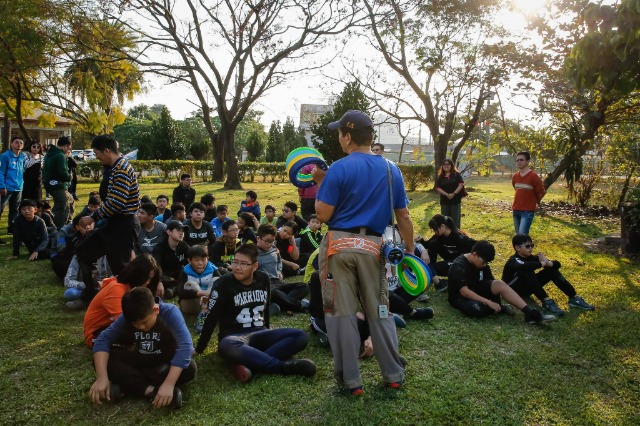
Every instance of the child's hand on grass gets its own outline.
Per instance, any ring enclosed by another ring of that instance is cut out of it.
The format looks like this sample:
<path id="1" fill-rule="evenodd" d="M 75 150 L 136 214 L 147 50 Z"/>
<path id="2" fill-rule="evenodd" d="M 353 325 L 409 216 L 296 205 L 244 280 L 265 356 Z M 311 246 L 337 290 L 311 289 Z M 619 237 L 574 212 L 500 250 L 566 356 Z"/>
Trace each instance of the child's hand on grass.
<path id="1" fill-rule="evenodd" d="M 109 395 L 109 381 L 107 376 L 103 378 L 97 378 L 93 385 L 91 387 L 89 393 L 90 398 L 94 403 L 98 404 L 102 404 L 101 400 L 110 400 Z"/>

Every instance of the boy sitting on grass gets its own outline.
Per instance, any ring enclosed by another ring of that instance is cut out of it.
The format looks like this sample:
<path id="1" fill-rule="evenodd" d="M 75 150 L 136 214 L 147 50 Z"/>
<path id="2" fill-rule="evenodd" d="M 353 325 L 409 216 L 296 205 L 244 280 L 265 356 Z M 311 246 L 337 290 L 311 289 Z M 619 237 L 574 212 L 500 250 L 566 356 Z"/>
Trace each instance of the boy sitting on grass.
<path id="1" fill-rule="evenodd" d="M 19 206 L 20 215 L 16 217 L 13 223 L 13 254 L 9 259 L 18 259 L 20 246 L 23 242 L 29 253 L 28 261 L 50 259 L 50 251 L 47 247 L 49 243 L 47 228 L 44 220 L 36 215 L 37 205 L 36 200 L 27 199 L 23 199 Z"/>
<path id="2" fill-rule="evenodd" d="M 293 355 L 301 351 L 307 346 L 308 338 L 304 331 L 292 328 L 269 329 L 269 313 L 270 285 L 269 276 L 258 270 L 258 250 L 255 244 L 246 244 L 239 247 L 232 263 L 232 273 L 224 276 L 218 280 L 216 288 L 211 294 L 209 301 L 209 310 L 201 336 L 195 349 L 196 353 L 201 354 L 206 348 L 217 324 L 219 328 L 218 353 L 231 365 L 234 376 L 241 382 L 248 382 L 255 373 L 313 376 L 316 372 L 316 365 L 309 359 L 292 359 Z"/>
<path id="3" fill-rule="evenodd" d="M 213 226 L 216 239 L 222 235 L 222 224 L 231 219 L 228 216 L 228 207 L 225 205 L 218 205 L 216 208 L 216 216 L 211 222 L 212 227 Z"/>
<path id="4" fill-rule="evenodd" d="M 323 237 L 321 230 L 322 223 L 317 218 L 317 214 L 311 214 L 309 217 L 308 226 L 299 233 L 300 237 L 300 254 L 304 259 L 308 259 L 315 250 L 319 248 L 321 242 Z"/>
<path id="5" fill-rule="evenodd" d="M 261 215 L 261 211 L 259 202 L 257 202 L 257 193 L 252 190 L 246 192 L 246 199 L 241 202 L 240 210 L 238 212 L 238 217 L 242 213 L 251 213 L 259 222 Z"/>
<path id="6" fill-rule="evenodd" d="M 267 205 L 264 211 L 265 215 L 259 219 L 259 225 L 267 224 L 273 226 L 275 229 L 276 225 L 277 219 L 275 216 L 276 211 L 274 206 L 270 205 Z"/>
<path id="7" fill-rule="evenodd" d="M 198 245 L 202 245 L 207 246 L 215 241 L 215 237 L 214 230 L 211 224 L 203 220 L 206 208 L 201 202 L 194 202 L 189 208 L 189 212 L 190 218 L 183 223 L 189 228 L 185 235 L 185 242 L 191 246 Z"/>
<path id="8" fill-rule="evenodd" d="M 221 274 L 226 274 L 230 269 L 231 262 L 233 259 L 235 251 L 240 245 L 240 241 L 238 237 L 239 228 L 236 222 L 230 219 L 222 224 L 222 235 L 216 239 L 214 243 L 208 247 L 208 252 L 213 263 L 220 271 Z"/>
<path id="9" fill-rule="evenodd" d="M 448 276 L 449 280 L 448 288 L 449 302 L 451 306 L 461 311 L 466 315 L 472 317 L 482 317 L 497 313 L 513 314 L 511 306 L 507 305 L 501 305 L 501 298 L 503 298 L 525 314 L 525 322 L 532 324 L 555 319 L 554 315 L 546 315 L 527 305 L 517 293 L 503 281 L 495 280 L 488 265 L 495 257 L 495 250 L 492 244 L 487 241 L 479 241 L 473 245 L 470 253 L 462 254 L 451 263 Z"/>
<path id="10" fill-rule="evenodd" d="M 108 328 L 99 335 L 93 348 L 96 379 L 89 392 L 92 402 L 100 404 L 102 400 L 118 401 L 125 394 L 148 399 L 156 409 L 170 405 L 176 408 L 182 407 L 182 393 L 180 387 L 194 379 L 196 371 L 196 363 L 191 359 L 192 347 L 192 340 L 183 318 L 176 305 L 166 304 L 155 298 L 149 289 L 138 286 L 122 297 L 122 315 Z"/>
<path id="11" fill-rule="evenodd" d="M 209 261 L 206 248 L 199 245 L 190 247 L 187 253 L 188 265 L 185 266 L 178 280 L 178 292 L 180 299 L 179 303 L 181 311 L 185 314 L 198 314 L 196 318 L 194 328 L 196 333 L 200 334 L 206 317 L 208 297 L 215 282 L 220 275 L 214 265 Z"/>
<path id="12" fill-rule="evenodd" d="M 161 279 L 162 287 L 161 296 L 165 299 L 170 299 L 174 297 L 177 286 L 177 281 L 183 269 L 187 264 L 187 253 L 189 246 L 184 241 L 185 230 L 189 229 L 185 225 L 178 221 L 170 221 L 167 225 L 166 238 L 154 247 L 153 256 L 161 268 L 162 274 Z"/>
<path id="13" fill-rule="evenodd" d="M 578 295 L 575 289 L 559 270 L 561 266 L 560 262 L 547 259 L 543 252 L 533 253 L 534 245 L 530 236 L 518 234 L 512 238 L 512 245 L 515 251 L 504 266 L 502 279 L 510 285 L 512 289 L 522 297 L 527 297 L 533 294 L 541 301 L 544 309 L 553 315 L 561 316 L 565 313 L 547 293 L 543 288 L 550 280 L 569 298 L 567 306 L 587 310 L 595 310 L 595 306 L 591 305 Z"/>

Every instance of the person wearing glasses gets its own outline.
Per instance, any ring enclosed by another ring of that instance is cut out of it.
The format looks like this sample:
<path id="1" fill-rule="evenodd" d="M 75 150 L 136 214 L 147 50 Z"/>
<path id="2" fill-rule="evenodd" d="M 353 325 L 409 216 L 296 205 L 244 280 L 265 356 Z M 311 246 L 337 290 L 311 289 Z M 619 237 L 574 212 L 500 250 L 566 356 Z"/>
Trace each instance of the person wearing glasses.
<path id="1" fill-rule="evenodd" d="M 298 207 L 296 203 L 289 201 L 284 204 L 282 211 L 282 215 L 277 219 L 276 224 L 277 229 L 281 228 L 285 223 L 290 222 L 295 222 L 297 227 L 295 231 L 295 238 L 299 238 L 299 231 L 305 229 L 308 225 L 307 221 L 304 220 L 301 216 L 297 215 Z"/>
<path id="2" fill-rule="evenodd" d="M 30 199 L 38 201 L 42 201 L 42 175 L 43 151 L 42 147 L 38 141 L 31 141 L 25 153 L 25 167 L 23 175 L 23 185 L 22 198 Z"/>
<path id="3" fill-rule="evenodd" d="M 544 310 L 556 316 L 563 316 L 565 311 L 558 307 L 555 301 L 549 297 L 543 286 L 551 281 L 569 298 L 567 306 L 587 310 L 595 310 L 595 306 L 591 305 L 578 295 L 574 287 L 560 272 L 561 262 L 549 260 L 541 251 L 533 255 L 534 244 L 528 235 L 515 235 L 512 239 L 512 245 L 516 253 L 509 258 L 504 267 L 502 278 L 507 283 L 523 298 L 534 294 L 541 302 Z"/>
<path id="4" fill-rule="evenodd" d="M 475 243 L 470 252 L 459 256 L 452 263 L 449 270 L 448 300 L 451 306 L 459 310 L 467 316 L 479 318 L 498 313 L 514 314 L 512 306 L 500 304 L 503 299 L 523 312 L 525 316 L 525 322 L 530 324 L 543 322 L 555 319 L 555 315 L 547 315 L 527 305 L 521 297 L 504 281 L 494 279 L 489 264 L 495 257 L 495 248 L 490 242 L 483 240 Z"/>
<path id="5" fill-rule="evenodd" d="M 436 181 L 436 190 L 440 195 L 440 200 L 441 214 L 452 218 L 457 228 L 461 228 L 461 200 L 463 196 L 464 182 L 461 175 L 458 171 L 455 165 L 451 159 L 445 159 L 439 169 Z"/>
<path id="6" fill-rule="evenodd" d="M 516 166 L 517 170 L 512 179 L 512 184 L 515 190 L 515 194 L 512 207 L 515 232 L 517 234 L 528 235 L 531 225 L 533 221 L 536 208 L 546 193 L 541 179 L 533 170 L 529 168 L 530 158 L 529 152 L 521 151 L 516 155 Z"/>
<path id="7" fill-rule="evenodd" d="M 234 377 L 241 382 L 249 382 L 255 373 L 312 376 L 316 374 L 316 366 L 313 361 L 306 359 L 296 359 L 292 357 L 305 349 L 308 343 L 308 336 L 304 331 L 293 328 L 270 329 L 270 320 L 269 305 L 271 292 L 269 276 L 258 269 L 258 249 L 255 244 L 244 244 L 239 247 L 232 262 L 232 273 L 225 275 L 218 280 L 216 287 L 209 297 L 209 311 L 194 352 L 201 355 L 207 347 L 214 330 L 218 325 L 218 352 L 223 359 L 229 363 Z"/>

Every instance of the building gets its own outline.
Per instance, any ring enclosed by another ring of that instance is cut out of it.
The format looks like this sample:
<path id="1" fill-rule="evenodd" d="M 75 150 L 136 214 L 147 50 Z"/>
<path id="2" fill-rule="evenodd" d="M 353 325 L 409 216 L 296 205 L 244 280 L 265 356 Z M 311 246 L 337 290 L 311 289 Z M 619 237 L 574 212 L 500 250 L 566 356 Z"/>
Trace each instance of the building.
<path id="1" fill-rule="evenodd" d="M 39 141 L 41 145 L 45 146 L 56 143 L 58 138 L 62 136 L 71 136 L 73 121 L 56 115 L 53 116 L 54 123 L 52 127 L 44 127 L 40 124 L 44 121 L 42 116 L 45 114 L 51 114 L 44 111 L 36 109 L 33 114 L 23 118 L 23 123 L 29 134 L 32 140 Z M 13 119 L 9 121 L 9 141 L 15 136 L 23 136 L 16 120 Z M 0 121 L 4 122 L 4 116 L 0 114 Z M 0 127 L 0 135 L 3 135 L 4 129 Z"/>

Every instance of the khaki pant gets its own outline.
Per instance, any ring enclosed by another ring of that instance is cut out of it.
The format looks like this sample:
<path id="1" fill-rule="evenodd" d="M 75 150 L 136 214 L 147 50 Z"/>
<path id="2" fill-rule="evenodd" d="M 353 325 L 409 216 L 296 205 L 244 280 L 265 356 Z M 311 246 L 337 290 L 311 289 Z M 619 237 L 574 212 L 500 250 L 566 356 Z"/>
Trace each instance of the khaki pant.
<path id="1" fill-rule="evenodd" d="M 398 382 L 404 379 L 404 359 L 398 354 L 398 342 L 394 320 L 389 312 L 387 318 L 379 318 L 379 305 L 385 305 L 389 308 L 387 282 L 380 256 L 381 238 L 338 231 L 328 231 L 321 243 L 319 257 L 320 275 L 327 332 L 334 359 L 334 375 L 337 381 L 350 389 L 362 385 L 358 364 L 360 341 L 355 315 L 360 301 L 368 321 L 375 355 L 380 366 L 383 379 L 386 383 Z"/>

